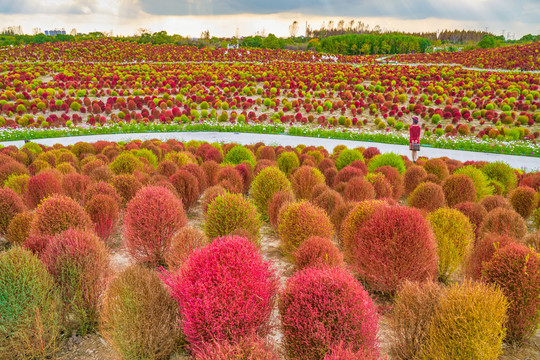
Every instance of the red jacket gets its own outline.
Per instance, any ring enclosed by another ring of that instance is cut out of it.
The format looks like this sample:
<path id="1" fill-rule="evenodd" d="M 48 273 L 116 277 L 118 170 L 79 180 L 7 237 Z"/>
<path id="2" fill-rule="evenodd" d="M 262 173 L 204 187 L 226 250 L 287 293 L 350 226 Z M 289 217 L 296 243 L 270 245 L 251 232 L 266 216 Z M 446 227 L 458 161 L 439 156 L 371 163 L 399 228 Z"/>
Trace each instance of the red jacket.
<path id="1" fill-rule="evenodd" d="M 420 135 L 421 131 L 421 127 L 417 125 L 412 125 L 409 130 L 410 134 L 410 143 L 419 143 Z"/>

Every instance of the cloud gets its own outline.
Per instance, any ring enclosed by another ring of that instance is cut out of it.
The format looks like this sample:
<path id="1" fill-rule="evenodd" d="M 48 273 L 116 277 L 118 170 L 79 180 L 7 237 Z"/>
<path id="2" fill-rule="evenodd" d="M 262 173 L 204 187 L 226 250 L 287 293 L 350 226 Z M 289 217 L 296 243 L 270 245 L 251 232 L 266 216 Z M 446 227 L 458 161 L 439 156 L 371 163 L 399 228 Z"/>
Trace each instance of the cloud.
<path id="1" fill-rule="evenodd" d="M 85 15 L 108 14 L 120 16 L 132 16 L 141 13 L 137 0 L 93 0 L 89 1 L 85 0 L 0 0 L 0 14 L 23 14 L 27 15 L 34 14 L 39 14 L 58 15 L 62 14 L 77 15 Z"/>

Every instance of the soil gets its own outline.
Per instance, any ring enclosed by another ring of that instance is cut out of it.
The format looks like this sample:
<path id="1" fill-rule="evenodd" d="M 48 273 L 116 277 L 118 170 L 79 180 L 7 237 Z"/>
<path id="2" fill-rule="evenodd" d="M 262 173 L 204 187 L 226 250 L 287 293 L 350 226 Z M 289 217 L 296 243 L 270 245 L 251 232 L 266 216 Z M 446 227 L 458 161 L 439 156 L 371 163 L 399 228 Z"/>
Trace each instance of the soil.
<path id="1" fill-rule="evenodd" d="M 99 333 L 83 336 L 73 336 L 63 343 L 58 358 L 68 360 L 118 360 L 114 352 L 101 337 Z M 283 285 L 294 272 L 294 266 L 289 258 L 281 250 L 279 237 L 270 226 L 264 225 L 261 230 L 260 235 L 261 251 L 265 260 L 272 261 Z M 503 355 L 498 359 L 505 360 L 527 360 L 540 359 L 540 331 L 539 329 L 528 343 L 519 348 L 513 348 L 507 345 L 503 345 Z M 390 306 L 387 302 L 377 300 L 381 315 L 379 327 L 380 354 L 382 359 L 390 359 L 389 354 L 392 341 L 392 334 L 388 324 L 388 310 Z M 118 232 L 112 246 L 111 253 L 111 260 L 113 271 L 118 272 L 130 265 L 132 261 L 126 249 L 121 246 L 121 232 Z M 282 335 L 278 325 L 278 314 L 277 305 L 272 314 L 273 329 L 268 338 L 278 349 L 282 349 Z M 200 203 L 188 212 L 188 226 L 202 229 L 204 218 Z M 189 355 L 181 351 L 172 355 L 170 360 L 186 360 L 190 359 Z M 0 248 L 3 240 L 0 237 Z"/>

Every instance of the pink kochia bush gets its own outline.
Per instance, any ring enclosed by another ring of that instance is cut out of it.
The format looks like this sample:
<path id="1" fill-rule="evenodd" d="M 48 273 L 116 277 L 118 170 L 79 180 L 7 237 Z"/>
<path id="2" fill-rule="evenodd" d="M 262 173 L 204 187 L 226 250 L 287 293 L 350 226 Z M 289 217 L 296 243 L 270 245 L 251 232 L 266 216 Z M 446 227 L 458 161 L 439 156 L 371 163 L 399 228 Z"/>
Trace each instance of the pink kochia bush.
<path id="1" fill-rule="evenodd" d="M 251 336 L 241 339 L 237 342 L 217 342 L 210 345 L 195 355 L 195 360 L 279 360 L 280 358 L 276 351 L 271 348 L 264 340 L 256 336 Z"/>
<path id="2" fill-rule="evenodd" d="M 230 341 L 235 342 L 246 336 L 266 336 L 270 329 L 270 315 L 275 302 L 278 286 L 278 279 L 271 263 L 264 261 L 257 247 L 245 238 L 234 236 L 215 238 L 210 245 L 196 250 L 191 254 L 184 266 L 176 273 L 163 273 L 164 282 L 169 286 L 172 295 L 179 305 L 182 329 L 188 341 L 195 350 L 204 348 L 210 342 Z"/>
<path id="3" fill-rule="evenodd" d="M 150 186 L 142 188 L 128 204 L 124 218 L 124 231 L 123 233 L 124 243 L 131 256 L 139 263 L 143 263 L 152 266 L 159 266 L 165 264 L 164 256 L 168 249 L 173 235 L 186 224 L 187 218 L 181 201 L 166 188 L 158 186 Z"/>
<path id="4" fill-rule="evenodd" d="M 373 301 L 352 274 L 342 268 L 334 267 L 332 268 L 307 268 L 298 272 L 288 280 L 279 302 L 279 310 L 282 320 L 282 328 L 284 339 L 284 347 L 289 359 L 308 360 L 322 359 L 338 345 L 342 345 L 348 348 L 352 353 L 362 351 L 368 354 L 376 356 L 378 352 L 377 330 L 378 326 L 378 315 Z"/>
<path id="5" fill-rule="evenodd" d="M 396 291 L 401 283 L 406 280 L 419 281 L 434 279 L 437 273 L 437 245 L 431 228 L 419 209 L 401 206 L 381 207 L 363 224 L 357 232 L 351 247 L 352 265 L 372 290 L 392 293 Z"/>

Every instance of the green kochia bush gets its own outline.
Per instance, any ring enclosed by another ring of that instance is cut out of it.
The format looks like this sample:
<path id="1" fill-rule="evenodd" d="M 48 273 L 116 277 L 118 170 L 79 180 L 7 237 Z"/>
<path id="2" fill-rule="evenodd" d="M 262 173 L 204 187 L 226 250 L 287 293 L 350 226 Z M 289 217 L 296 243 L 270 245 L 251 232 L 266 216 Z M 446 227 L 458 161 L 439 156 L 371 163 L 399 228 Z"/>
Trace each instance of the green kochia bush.
<path id="1" fill-rule="evenodd" d="M 378 168 L 386 165 L 394 167 L 398 170 L 400 174 L 404 174 L 406 169 L 404 162 L 400 155 L 393 153 L 384 153 L 386 154 L 377 155 L 370 160 L 368 164 L 368 170 L 371 172 L 375 171 Z"/>
<path id="2" fill-rule="evenodd" d="M 336 161 L 336 166 L 338 170 L 340 170 L 346 166 L 350 165 L 353 161 L 357 160 L 364 161 L 362 154 L 359 150 L 351 149 L 346 149 L 341 151 Z"/>
<path id="3" fill-rule="evenodd" d="M 44 359 L 53 356 L 57 349 L 61 324 L 60 312 L 61 308 L 60 299 L 53 279 L 48 272 L 44 264 L 33 254 L 19 247 L 15 247 L 0 254 L 0 359 Z"/>
<path id="4" fill-rule="evenodd" d="M 252 165 L 252 167 L 255 167 L 256 159 L 254 155 L 250 150 L 245 147 L 241 145 L 237 145 L 227 152 L 224 161 L 228 163 L 236 165 L 240 164 L 245 161 L 246 161 Z"/>
<path id="5" fill-rule="evenodd" d="M 206 215 L 205 230 L 206 235 L 209 239 L 213 239 L 217 237 L 231 234 L 234 230 L 242 230 L 249 235 L 249 240 L 258 243 L 259 233 L 261 225 L 260 217 L 255 206 L 247 199 L 240 194 L 236 194 L 226 193 L 217 197 L 209 204 Z"/>
<path id="6" fill-rule="evenodd" d="M 296 168 L 300 165 L 298 157 L 294 152 L 283 152 L 278 158 L 277 163 L 279 167 L 280 170 L 284 172 L 287 176 L 291 173 L 292 170 Z"/>
<path id="7" fill-rule="evenodd" d="M 269 203 L 275 193 L 284 190 L 291 190 L 291 185 L 284 173 L 275 167 L 267 167 L 260 172 L 255 178 L 252 183 L 249 192 L 249 194 L 262 217 L 267 218 L 268 214 L 267 212 Z"/>

